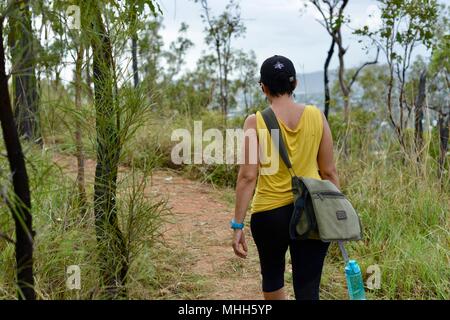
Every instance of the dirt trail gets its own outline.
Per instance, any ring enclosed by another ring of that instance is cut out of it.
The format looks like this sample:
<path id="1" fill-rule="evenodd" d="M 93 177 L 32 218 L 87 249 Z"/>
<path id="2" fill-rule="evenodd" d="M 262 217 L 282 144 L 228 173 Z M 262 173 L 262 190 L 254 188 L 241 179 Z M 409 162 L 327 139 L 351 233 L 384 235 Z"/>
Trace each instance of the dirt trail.
<path id="1" fill-rule="evenodd" d="M 169 171 L 155 171 L 152 177 L 152 183 L 145 191 L 153 196 L 162 196 L 168 200 L 168 205 L 171 210 L 170 222 L 165 225 L 164 238 L 168 248 L 175 250 L 182 250 L 194 261 L 186 267 L 185 273 L 194 274 L 201 279 L 207 291 L 202 298 L 209 299 L 261 299 L 259 269 L 256 250 L 248 228 L 246 228 L 246 234 L 249 247 L 249 258 L 243 260 L 235 257 L 231 247 L 231 230 L 228 225 L 233 213 L 231 204 L 226 201 L 223 196 L 224 190 L 214 188 L 210 185 L 191 180 Z M 58 154 L 54 158 L 54 162 L 70 175 L 76 176 L 76 158 Z M 95 161 L 87 159 L 85 165 L 87 181 L 92 183 L 95 169 Z M 123 167 L 118 171 L 122 174 L 126 174 L 128 169 Z"/>
<path id="2" fill-rule="evenodd" d="M 174 216 L 175 223 L 166 226 L 167 230 L 165 236 L 170 246 L 175 247 L 183 247 L 195 259 L 191 272 L 204 277 L 211 291 L 209 299 L 258 299 L 262 297 L 259 291 L 259 268 L 255 259 L 256 252 L 251 237 L 247 229 L 247 237 L 251 245 L 251 253 L 252 257 L 244 261 L 234 256 L 231 246 L 231 231 L 228 224 L 233 212 L 231 206 L 224 200 L 220 189 L 214 190 L 210 185 L 202 184 L 168 172 L 158 171 L 153 177 L 153 188 L 156 192 L 167 195 L 172 212 Z"/>

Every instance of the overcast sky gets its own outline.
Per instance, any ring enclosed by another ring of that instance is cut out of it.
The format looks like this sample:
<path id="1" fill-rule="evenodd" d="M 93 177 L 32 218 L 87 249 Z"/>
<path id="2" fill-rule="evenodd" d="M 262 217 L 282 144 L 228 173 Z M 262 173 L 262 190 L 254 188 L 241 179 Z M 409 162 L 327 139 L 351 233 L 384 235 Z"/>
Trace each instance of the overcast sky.
<path id="1" fill-rule="evenodd" d="M 316 20 L 319 16 L 315 8 L 304 9 L 305 0 L 240 0 L 241 11 L 247 30 L 245 38 L 236 40 L 232 43 L 233 47 L 246 51 L 254 50 L 260 65 L 264 59 L 275 54 L 280 54 L 289 57 L 294 63 L 298 72 L 305 73 L 323 70 L 323 66 L 330 43 L 330 38 L 324 29 Z M 187 59 L 187 68 L 193 69 L 203 50 L 207 49 L 204 43 L 204 25 L 200 17 L 202 10 L 200 4 L 190 0 L 159 0 L 164 17 L 162 34 L 166 49 L 176 37 L 181 22 L 186 22 L 190 26 L 189 37 L 196 45 L 189 53 Z M 366 24 L 376 28 L 379 24 L 379 12 L 376 0 L 351 0 L 346 9 L 346 13 L 352 20 L 351 27 L 355 28 Z M 344 44 L 350 47 L 346 56 L 346 63 L 348 67 L 356 66 L 368 59 L 372 60 L 375 55 L 375 50 L 367 53 L 358 42 L 356 38 L 347 27 L 344 31 Z M 208 0 L 214 16 L 220 14 L 223 10 L 227 2 L 223 0 Z M 416 54 L 428 55 L 426 51 L 417 47 Z M 337 67 L 338 60 L 334 58 L 331 64 L 331 68 Z"/>

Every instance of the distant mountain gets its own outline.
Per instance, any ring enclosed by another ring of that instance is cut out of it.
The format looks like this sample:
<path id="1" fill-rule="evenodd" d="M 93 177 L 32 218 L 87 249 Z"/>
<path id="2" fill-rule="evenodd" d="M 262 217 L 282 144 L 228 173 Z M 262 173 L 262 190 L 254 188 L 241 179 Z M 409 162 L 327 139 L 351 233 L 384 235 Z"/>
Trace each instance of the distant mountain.
<path id="1" fill-rule="evenodd" d="M 319 106 L 323 106 L 324 96 L 324 78 L 323 71 L 316 71 L 318 72 L 306 73 L 297 73 L 297 79 L 298 83 L 297 88 L 294 93 L 296 101 L 302 103 L 311 104 Z M 337 78 L 336 71 L 329 71 L 329 82 L 331 87 Z"/>
<path id="2" fill-rule="evenodd" d="M 316 71 L 318 72 L 306 73 L 298 73 L 297 76 L 298 85 L 295 94 L 305 95 L 304 94 L 308 95 L 323 94 L 324 92 L 324 80 L 323 71 Z M 331 71 L 330 69 L 329 75 L 330 87 L 336 79 L 336 71 Z"/>
<path id="3" fill-rule="evenodd" d="M 294 93 L 295 95 L 295 100 L 300 103 L 308 104 L 312 104 L 322 108 L 324 99 L 324 82 L 323 71 L 316 71 L 318 72 L 304 73 L 298 73 L 297 76 L 298 85 Z M 229 111 L 229 117 L 233 117 L 237 115 L 242 115 L 244 111 L 243 110 L 243 98 L 240 93 L 236 98 L 238 102 L 238 108 Z M 330 89 L 333 83 L 337 78 L 337 70 L 330 70 L 329 73 Z"/>

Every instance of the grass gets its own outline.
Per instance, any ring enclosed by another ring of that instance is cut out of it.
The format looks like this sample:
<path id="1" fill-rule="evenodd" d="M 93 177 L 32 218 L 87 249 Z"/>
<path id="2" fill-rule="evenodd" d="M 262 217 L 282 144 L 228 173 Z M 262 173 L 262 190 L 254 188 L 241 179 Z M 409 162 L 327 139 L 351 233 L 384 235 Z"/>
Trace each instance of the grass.
<path id="1" fill-rule="evenodd" d="M 441 189 L 430 168 L 425 168 L 419 176 L 416 167 L 407 163 L 403 164 L 399 161 L 368 159 L 365 161 L 354 160 L 346 163 L 342 162 L 339 169 L 344 190 L 361 216 L 364 228 L 364 240 L 348 245 L 350 256 L 358 260 L 363 270 L 374 264 L 379 265 L 382 276 L 380 289 L 369 293 L 369 297 L 380 299 L 448 299 L 450 294 L 449 245 L 450 240 L 448 215 L 450 208 L 450 198 L 447 189 Z M 332 273 L 336 272 L 336 257 L 340 255 L 338 251 L 332 251 L 329 261 Z M 329 289 L 333 276 L 327 275 L 324 281 L 325 287 Z M 338 273 L 342 273 L 342 267 Z"/>
<path id="2" fill-rule="evenodd" d="M 52 164 L 49 154 L 32 148 L 26 154 L 29 164 L 32 160 L 32 165 L 27 166 L 30 179 L 30 187 L 32 194 L 32 203 L 33 223 L 36 234 L 34 255 L 35 277 L 37 297 L 43 299 L 58 299 L 75 298 L 74 294 L 65 289 L 66 269 L 69 265 L 80 265 L 84 288 L 82 296 L 87 298 L 96 286 L 97 270 L 95 266 L 95 233 L 91 223 L 82 219 L 75 208 L 75 187 L 72 180 L 60 172 L 58 168 Z M 15 297 L 15 286 L 11 281 L 14 277 L 14 246 L 9 243 L 0 242 L 3 247 L 0 251 L 0 262 L 2 266 L 0 273 L 0 286 L 3 290 L 2 298 L 10 298 Z M 0 206 L 0 217 L 2 221 L 2 231 L 13 237 L 13 225 L 10 213 L 5 206 Z M 2 168 L 6 162 L 1 162 Z"/>
<path id="3" fill-rule="evenodd" d="M 100 299 L 102 289 L 99 285 L 99 266 L 92 208 L 91 203 L 86 215 L 82 217 L 78 208 L 73 177 L 52 163 L 52 151 L 42 151 L 31 146 L 26 153 L 29 164 L 30 187 L 32 194 L 33 227 L 36 233 L 35 239 L 34 262 L 35 290 L 39 299 Z M 132 299 L 148 299 L 168 296 L 174 297 L 173 293 L 164 293 L 164 288 L 174 286 L 179 294 L 186 292 L 185 298 L 192 292 L 191 288 L 195 275 L 179 274 L 175 269 L 185 264 L 187 259 L 182 252 L 177 256 L 174 252 L 164 248 L 163 243 L 158 239 L 160 228 L 168 212 L 161 200 L 143 196 L 143 179 L 131 179 L 140 171 L 136 169 L 120 181 L 118 192 L 120 198 L 118 202 L 119 219 L 131 253 L 129 279 L 127 285 L 128 297 Z M 0 247 L 0 299 L 16 299 L 14 245 L 1 239 Z M 67 268 L 72 265 L 78 265 L 81 270 L 81 290 L 70 290 L 66 288 Z M 1 231 L 14 239 L 14 226 L 7 207 L 1 204 L 0 209 Z M 1 183 L 7 184 L 6 170 L 2 170 Z M 149 280 L 144 289 L 138 289 L 143 279 Z M 0 164 L 1 168 L 7 168 L 6 159 L 2 158 Z M 88 185 L 88 198 L 92 199 L 92 185 Z M 140 178 L 145 177 L 141 171 Z"/>
<path id="4" fill-rule="evenodd" d="M 450 228 L 449 224 L 450 200 L 448 175 L 442 187 L 436 177 L 436 164 L 434 158 L 427 157 L 421 166 L 404 159 L 391 141 L 381 150 L 386 150 L 386 157 L 374 155 L 368 143 L 375 140 L 369 135 L 366 140 L 356 136 L 355 148 L 346 160 L 337 152 L 338 169 L 344 193 L 348 196 L 361 216 L 364 228 L 364 241 L 347 244 L 349 255 L 360 263 L 366 280 L 369 276 L 366 271 L 370 265 L 378 264 L 381 271 L 381 289 L 367 291 L 368 299 L 450 299 Z M 42 151 L 25 145 L 32 195 L 33 222 L 36 231 L 35 260 L 36 291 L 39 299 L 84 299 L 99 298 L 98 271 L 95 234 L 91 207 L 86 217 L 80 217 L 76 202 L 76 187 L 73 179 L 51 162 L 53 152 L 73 154 L 72 128 L 57 123 L 65 114 L 53 116 L 56 123 L 46 127 L 46 135 L 57 138 Z M 178 116 L 163 119 L 153 116 L 146 125 L 139 129 L 124 149 L 122 163 L 129 174 L 120 182 L 120 220 L 126 233 L 135 235 L 133 255 L 127 287 L 129 299 L 207 299 L 214 289 L 210 280 L 201 275 L 187 271 L 196 261 L 185 248 L 169 246 L 159 239 L 160 225 L 165 217 L 158 215 L 164 210 L 164 204 L 155 199 L 142 197 L 145 186 L 142 182 L 143 167 L 164 168 L 168 166 L 171 147 L 176 143 L 170 140 L 170 132 L 175 128 L 192 126 L 192 119 Z M 217 200 L 234 205 L 234 192 L 231 185 L 237 171 L 235 167 L 215 166 L 209 168 L 192 166 L 170 166 L 178 172 L 213 185 Z M 321 297 L 325 299 L 347 299 L 342 260 L 337 245 L 330 248 L 324 268 Z M 0 299 L 15 299 L 15 291 L 14 246 L 0 239 Z M 247 261 L 231 260 L 218 272 L 219 281 L 234 281 L 242 274 L 259 282 L 259 271 L 256 248 L 252 247 L 250 257 Z M 66 268 L 73 264 L 81 266 L 82 289 L 71 291 L 66 288 Z M 0 230 L 13 238 L 14 227 L 6 206 L 0 204 Z M 7 161 L 3 156 L 0 160 L 0 185 L 9 185 Z M 220 125 L 217 114 L 207 114 L 198 117 L 204 120 L 204 129 Z M 84 139 L 88 156 L 93 156 L 92 130 L 87 130 Z M 293 297 L 289 265 L 285 273 L 289 296 Z M 92 199 L 92 184 L 87 184 L 88 197 Z M 132 216 L 133 223 L 127 224 Z"/>
<path id="5" fill-rule="evenodd" d="M 139 299 L 206 299 L 210 290 L 203 276 L 198 274 L 188 273 L 186 271 L 189 265 L 193 265 L 194 261 L 188 253 L 180 248 L 173 249 L 160 244 L 151 249 L 147 248 L 136 260 L 130 272 L 131 274 L 128 285 L 130 298 Z M 144 268 L 141 266 L 148 266 Z"/>
<path id="6" fill-rule="evenodd" d="M 381 272 L 381 289 L 367 290 L 367 299 L 450 299 L 450 227 L 449 223 L 450 197 L 449 188 L 440 188 L 433 166 L 424 169 L 418 175 L 416 165 L 404 163 L 394 158 L 378 159 L 367 155 L 364 160 L 353 158 L 345 161 L 340 159 L 337 164 L 343 190 L 359 213 L 364 227 L 364 241 L 346 244 L 351 258 L 358 261 L 364 273 L 365 282 L 371 274 L 365 273 L 370 265 L 378 265 Z M 343 260 L 337 245 L 333 244 L 330 248 L 324 267 L 321 296 L 324 299 L 347 299 Z M 231 204 L 234 203 L 234 191 L 230 190 L 222 196 Z M 289 287 L 291 283 L 291 274 L 287 271 L 284 276 Z M 291 288 L 287 291 L 293 296 Z"/>

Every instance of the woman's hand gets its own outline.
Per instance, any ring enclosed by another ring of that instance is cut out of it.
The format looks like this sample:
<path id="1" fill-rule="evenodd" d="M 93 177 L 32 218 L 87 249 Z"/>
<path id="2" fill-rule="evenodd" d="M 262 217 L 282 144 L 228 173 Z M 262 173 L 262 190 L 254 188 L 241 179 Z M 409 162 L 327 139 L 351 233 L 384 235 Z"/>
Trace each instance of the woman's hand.
<path id="1" fill-rule="evenodd" d="M 235 229 L 234 232 L 232 245 L 234 252 L 238 257 L 246 259 L 248 250 L 245 238 L 245 235 L 242 229 Z"/>

